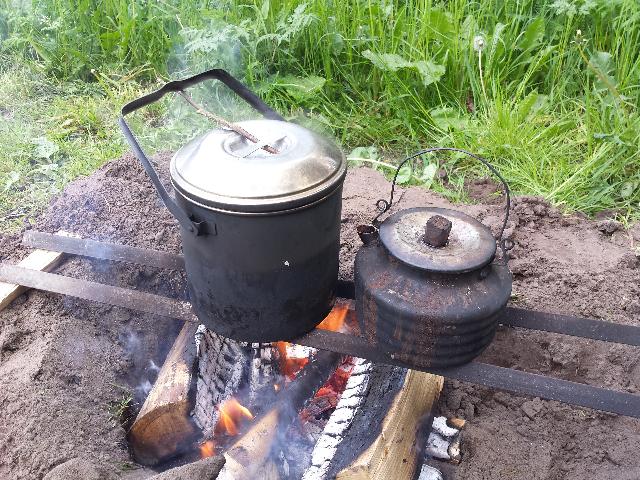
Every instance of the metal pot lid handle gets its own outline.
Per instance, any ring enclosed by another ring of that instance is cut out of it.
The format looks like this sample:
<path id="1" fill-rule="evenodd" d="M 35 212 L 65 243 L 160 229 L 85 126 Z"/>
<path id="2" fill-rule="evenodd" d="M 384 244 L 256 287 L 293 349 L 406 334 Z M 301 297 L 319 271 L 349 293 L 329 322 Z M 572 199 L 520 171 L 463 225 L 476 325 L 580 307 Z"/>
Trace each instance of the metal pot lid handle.
<path id="1" fill-rule="evenodd" d="M 244 85 L 223 69 L 212 69 L 182 80 L 172 81 L 153 92 L 125 104 L 122 108 L 118 122 L 125 137 L 137 158 L 142 164 L 163 202 L 184 229 L 195 235 L 199 235 L 204 233 L 202 222 L 197 222 L 191 219 L 188 215 L 172 198 L 162 184 L 153 166 L 139 144 L 124 117 L 129 114 L 141 108 L 158 101 L 168 93 L 180 92 L 206 80 L 219 80 L 256 110 L 262 114 L 265 118 L 284 121 L 283 117 L 267 105 Z"/>
<path id="2" fill-rule="evenodd" d="M 498 237 L 497 243 L 502 253 L 502 263 L 506 265 L 509 259 L 508 252 L 513 248 L 513 244 L 510 240 L 503 238 L 504 232 L 508 222 L 511 202 L 510 199 L 510 190 L 508 184 L 504 178 L 492 164 L 481 156 L 459 148 L 447 147 L 432 147 L 416 152 L 403 160 L 396 169 L 392 183 L 389 200 L 381 199 L 377 200 L 376 205 L 378 213 L 374 218 L 371 223 L 377 230 L 380 224 L 379 218 L 391 208 L 394 198 L 394 194 L 398 176 L 401 168 L 408 162 L 418 157 L 428 153 L 446 151 L 462 153 L 479 161 L 485 165 L 501 182 L 504 188 L 506 200 L 505 213 Z"/>

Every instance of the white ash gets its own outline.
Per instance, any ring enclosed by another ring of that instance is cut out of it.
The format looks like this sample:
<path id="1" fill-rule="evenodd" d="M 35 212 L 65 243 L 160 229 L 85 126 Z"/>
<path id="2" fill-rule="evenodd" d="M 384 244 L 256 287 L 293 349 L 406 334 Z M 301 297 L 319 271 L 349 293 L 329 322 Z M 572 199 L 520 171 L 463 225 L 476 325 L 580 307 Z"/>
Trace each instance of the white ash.
<path id="1" fill-rule="evenodd" d="M 197 329 L 195 335 L 196 355 L 199 359 L 201 353 L 200 346 L 203 340 L 206 330 L 206 329 L 205 325 L 201 324 L 200 324 Z"/>
<path id="2" fill-rule="evenodd" d="M 442 460 L 450 460 L 450 456 L 448 451 L 450 443 L 449 443 L 448 439 L 444 438 L 437 433 L 431 432 L 428 438 L 426 447 L 425 452 L 430 458 L 434 458 Z"/>
<path id="3" fill-rule="evenodd" d="M 257 396 L 260 390 L 264 388 L 269 384 L 274 382 L 279 373 L 276 355 L 276 351 L 270 343 L 253 343 L 251 346 L 251 362 L 249 372 L 248 370 L 249 398 L 250 402 L 252 403 L 258 400 Z"/>
<path id="4" fill-rule="evenodd" d="M 444 437 L 449 438 L 457 436 L 460 432 L 460 430 L 449 426 L 447 423 L 447 418 L 443 416 L 433 418 L 432 426 L 432 430 Z"/>
<path id="5" fill-rule="evenodd" d="M 287 344 L 287 354 L 289 358 L 312 358 L 316 351 L 314 348 L 296 344 Z"/>
<path id="6" fill-rule="evenodd" d="M 328 470 L 339 444 L 346 436 L 352 421 L 366 397 L 369 380 L 369 373 L 371 369 L 371 363 L 359 358 L 354 358 L 354 367 L 335 410 L 331 415 L 323 431 L 312 452 L 311 466 L 304 473 L 302 480 L 324 480 L 327 476 Z"/>
<path id="7" fill-rule="evenodd" d="M 433 458 L 459 464 L 461 458 L 460 445 L 460 430 L 447 425 L 447 421 L 446 417 L 435 417 L 432 423 L 432 430 L 429 435 L 425 449 L 425 455 L 429 458 Z"/>
<path id="8" fill-rule="evenodd" d="M 431 466 L 424 464 L 421 470 L 419 475 L 418 480 L 444 480 L 441 472 L 437 469 Z"/>

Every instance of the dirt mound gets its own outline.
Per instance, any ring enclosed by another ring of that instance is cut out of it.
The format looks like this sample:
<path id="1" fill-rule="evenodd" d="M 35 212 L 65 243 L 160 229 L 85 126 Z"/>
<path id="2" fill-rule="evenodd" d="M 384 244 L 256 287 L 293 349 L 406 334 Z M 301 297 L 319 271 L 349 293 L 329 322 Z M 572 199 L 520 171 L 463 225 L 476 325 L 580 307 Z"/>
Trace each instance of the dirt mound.
<path id="1" fill-rule="evenodd" d="M 38 292 L 29 292 L 0 314 L 0 377 L 4 380 L 0 401 L 0 478 L 40 479 L 53 468 L 75 458 L 85 458 L 108 478 L 144 478 L 154 472 L 131 471 L 123 429 L 111 415 L 128 389 L 141 402 L 180 326 L 176 321 Z M 468 418 L 463 464 L 458 469 L 459 478 L 474 479 L 639 478 L 640 421 L 494 391 L 456 382 L 447 382 L 441 405 L 443 413 Z M 513 242 L 514 304 L 543 310 L 589 316 L 632 325 L 640 322 L 640 262 L 636 255 L 640 231 L 601 225 L 578 216 L 564 216 L 537 197 L 516 198 L 506 233 Z M 89 177 L 70 184 L 34 227 L 51 233 L 63 229 L 90 238 L 177 252 L 180 247 L 177 225 L 160 202 L 144 172 L 133 157 L 126 156 L 107 165 Z M 500 365 L 633 392 L 640 391 L 640 364 L 637 350 L 555 335 L 503 329 L 482 359 Z M 370 221 L 375 214 L 375 200 L 388 197 L 389 184 L 377 171 L 356 168 L 348 173 L 344 190 L 341 277 L 351 278 L 353 258 L 360 244 L 354 226 Z M 59 271 L 65 274 L 182 298 L 186 284 L 182 274 L 76 258 L 67 261 Z M 502 212 L 501 199 L 490 192 L 490 182 L 477 189 L 484 203 L 456 206 L 498 231 Z M 399 189 L 394 210 L 416 206 L 452 206 L 444 199 L 422 188 Z M 13 262 L 26 253 L 16 236 L 0 238 L 0 256 Z M 158 157 L 158 164 L 166 174 L 168 155 Z"/>

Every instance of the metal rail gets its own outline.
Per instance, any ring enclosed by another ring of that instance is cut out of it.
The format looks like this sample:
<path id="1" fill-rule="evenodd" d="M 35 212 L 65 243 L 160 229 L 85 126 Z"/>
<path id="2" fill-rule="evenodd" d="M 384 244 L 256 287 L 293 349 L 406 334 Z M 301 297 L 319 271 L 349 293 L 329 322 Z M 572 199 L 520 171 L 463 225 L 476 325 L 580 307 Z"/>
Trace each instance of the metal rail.
<path id="1" fill-rule="evenodd" d="M 307 346 L 360 357 L 378 363 L 384 363 L 427 372 L 462 381 L 523 395 L 528 395 L 633 417 L 640 418 L 640 396 L 546 376 L 497 366 L 476 361 L 458 367 L 448 368 L 432 368 L 409 364 L 392 358 L 393 354 L 384 352 L 361 337 L 323 330 L 316 329 L 292 341 Z"/>
<path id="2" fill-rule="evenodd" d="M 164 269 L 181 270 L 185 268 L 183 256 L 139 247 L 129 246 L 73 237 L 52 234 L 30 230 L 25 233 L 22 240 L 23 244 L 30 247 L 100 259 L 131 263 Z"/>
<path id="3" fill-rule="evenodd" d="M 640 327 L 626 325 L 592 319 L 543 312 L 511 307 L 506 307 L 499 317 L 499 323 L 509 326 L 550 332 L 608 342 L 636 346 L 640 346 Z"/>
<path id="4" fill-rule="evenodd" d="M 640 418 L 640 396 L 577 383 L 477 362 L 453 368 L 443 369 L 433 369 L 419 365 L 414 365 L 397 360 L 390 354 L 369 343 L 361 337 L 317 329 L 292 341 L 292 342 L 316 348 L 359 357 L 378 362 L 424 371 L 468 382 L 508 391 L 518 394 L 531 395 L 622 415 Z M 0 264 L 0 280 L 29 287 L 144 312 L 192 322 L 198 322 L 188 303 L 153 294 L 98 283 L 6 264 Z"/>
<path id="5" fill-rule="evenodd" d="M 499 323 L 507 326 L 538 330 L 596 340 L 635 346 L 640 346 L 640 327 L 618 324 L 599 320 L 535 311 L 512 307 L 508 307 L 500 314 Z M 32 231 L 27 231 L 23 238 L 23 244 L 31 247 L 109 260 L 133 263 L 165 269 L 184 270 L 184 256 L 154 250 L 77 238 Z M 353 282 L 340 281 L 338 285 L 338 296 L 353 299 L 355 294 Z"/>

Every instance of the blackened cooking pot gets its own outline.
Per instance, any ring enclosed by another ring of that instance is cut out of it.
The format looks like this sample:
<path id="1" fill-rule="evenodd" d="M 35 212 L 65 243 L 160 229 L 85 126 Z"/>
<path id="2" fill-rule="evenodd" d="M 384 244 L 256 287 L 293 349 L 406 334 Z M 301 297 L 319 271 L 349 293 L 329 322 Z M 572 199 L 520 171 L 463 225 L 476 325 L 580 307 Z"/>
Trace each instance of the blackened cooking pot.
<path id="1" fill-rule="evenodd" d="M 491 343 L 497 328 L 499 315 L 511 295 L 512 277 L 508 267 L 508 245 L 502 238 L 508 219 L 510 196 L 508 185 L 494 167 L 477 155 L 455 148 L 440 147 L 425 150 L 409 157 L 397 167 L 389 201 L 378 200 L 379 213 L 371 224 L 358 226 L 358 232 L 364 244 L 357 253 L 354 268 L 356 311 L 364 335 L 391 358 L 413 365 L 441 368 L 456 366 L 472 361 Z M 444 208 L 422 207 L 400 210 L 378 224 L 378 218 L 392 207 L 396 176 L 405 163 L 419 156 L 440 151 L 450 151 L 471 156 L 486 165 L 503 183 L 506 201 L 505 214 L 497 243 L 490 228 L 462 212 Z M 501 249 L 501 258 L 496 260 L 497 245 Z"/>
<path id="2" fill-rule="evenodd" d="M 215 69 L 182 81 L 170 82 L 159 90 L 125 105 L 119 121 L 126 138 L 152 180 L 161 198 L 180 224 L 191 303 L 200 320 L 210 329 L 225 336 L 248 342 L 265 342 L 292 339 L 314 328 L 329 312 L 334 304 L 338 267 L 342 185 L 346 172 L 346 160 L 335 144 L 298 125 L 285 121 L 244 86 L 224 71 Z M 218 79 L 266 117 L 237 124 L 260 140 L 257 144 L 232 130 L 222 129 L 212 130 L 186 144 L 175 153 L 170 164 L 171 181 L 176 193 L 175 201 L 162 186 L 155 171 L 124 120 L 125 115 L 160 98 L 170 92 L 179 92 L 205 79 Z M 265 152 L 264 145 L 270 145 L 277 153 Z"/>

